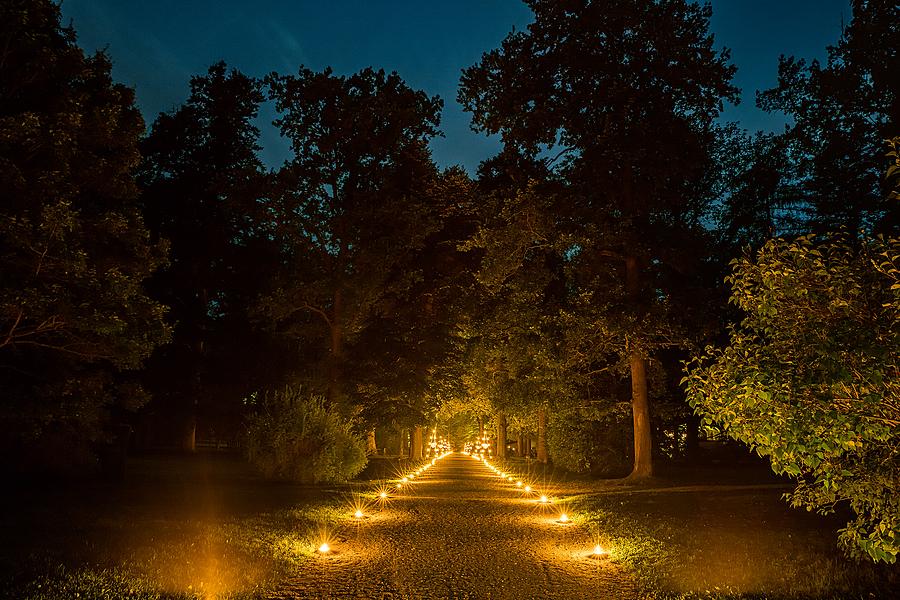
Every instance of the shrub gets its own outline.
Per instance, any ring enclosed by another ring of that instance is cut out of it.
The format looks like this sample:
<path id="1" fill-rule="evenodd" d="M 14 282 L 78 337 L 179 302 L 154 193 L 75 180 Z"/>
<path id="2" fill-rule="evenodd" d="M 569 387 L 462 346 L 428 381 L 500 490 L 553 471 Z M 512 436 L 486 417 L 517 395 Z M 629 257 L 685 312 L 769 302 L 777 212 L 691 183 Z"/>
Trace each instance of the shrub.
<path id="1" fill-rule="evenodd" d="M 298 392 L 288 387 L 264 398 L 260 403 L 259 412 L 250 418 L 247 434 L 247 448 L 249 461 L 266 477 L 308 483 L 345 481 L 361 472 L 367 463 L 364 440 L 352 432 L 350 425 L 338 412 L 329 408 L 321 397 L 303 397 Z"/>

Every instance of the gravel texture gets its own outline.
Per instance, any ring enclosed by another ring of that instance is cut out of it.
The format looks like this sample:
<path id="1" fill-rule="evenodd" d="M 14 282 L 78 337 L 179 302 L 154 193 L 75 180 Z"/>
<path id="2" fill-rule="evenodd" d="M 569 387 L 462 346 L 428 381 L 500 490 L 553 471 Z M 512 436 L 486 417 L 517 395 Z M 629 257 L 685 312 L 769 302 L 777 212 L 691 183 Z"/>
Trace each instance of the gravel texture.
<path id="1" fill-rule="evenodd" d="M 271 594 L 271 598 L 351 598 L 385 600 L 450 598 L 455 599 L 543 599 L 638 598 L 633 579 L 610 559 L 595 560 L 590 554 L 595 542 L 588 531 L 576 523 L 558 524 L 559 503 L 544 507 L 510 483 L 502 481 L 483 464 L 463 454 L 451 454 L 382 505 L 371 505 L 368 517 L 331 535 L 332 553 L 316 556 L 306 571 Z"/>

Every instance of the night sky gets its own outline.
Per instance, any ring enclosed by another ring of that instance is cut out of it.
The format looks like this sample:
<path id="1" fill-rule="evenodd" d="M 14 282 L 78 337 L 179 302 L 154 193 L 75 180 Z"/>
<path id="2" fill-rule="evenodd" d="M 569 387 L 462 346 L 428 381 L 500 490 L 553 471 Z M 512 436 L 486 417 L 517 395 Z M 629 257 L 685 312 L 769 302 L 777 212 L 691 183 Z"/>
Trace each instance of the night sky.
<path id="1" fill-rule="evenodd" d="M 159 112 L 173 109 L 187 98 L 189 76 L 204 72 L 211 63 L 221 60 L 254 76 L 274 71 L 293 74 L 301 64 L 318 71 L 329 65 L 339 74 L 348 74 L 368 66 L 397 71 L 411 86 L 442 97 L 446 101 L 441 125 L 446 137 L 431 144 L 439 166 L 461 164 L 473 173 L 479 161 L 495 153 L 499 142 L 469 131 L 469 118 L 455 101 L 460 70 L 476 62 L 482 53 L 496 47 L 513 26 L 521 30 L 531 21 L 531 12 L 520 0 L 392 1 L 366 0 L 309 0 L 289 1 L 255 0 L 157 0 L 149 3 L 132 0 L 63 0 L 62 8 L 64 22 L 72 21 L 82 46 L 89 51 L 106 47 L 114 63 L 114 77 L 135 88 L 139 104 L 149 124 Z M 744 100 L 740 106 L 727 108 L 726 119 L 739 121 L 746 129 L 780 129 L 785 121 L 755 109 L 754 92 L 774 85 L 779 54 L 823 59 L 826 46 L 838 40 L 842 21 L 850 21 L 850 0 L 714 0 L 712 27 L 718 45 L 729 47 L 738 70 L 736 84 L 742 88 Z M 264 160 L 273 167 L 287 156 L 286 145 L 271 127 L 263 127 Z"/>

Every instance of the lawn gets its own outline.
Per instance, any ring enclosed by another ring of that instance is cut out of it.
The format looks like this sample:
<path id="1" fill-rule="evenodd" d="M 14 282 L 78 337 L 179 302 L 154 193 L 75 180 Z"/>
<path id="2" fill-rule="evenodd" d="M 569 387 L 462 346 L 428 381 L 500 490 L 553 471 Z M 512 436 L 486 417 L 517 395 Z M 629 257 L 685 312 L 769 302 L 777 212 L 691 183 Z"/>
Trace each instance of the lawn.
<path id="1" fill-rule="evenodd" d="M 0 527 L 4 542 L 0 552 L 4 596 L 35 599 L 259 597 L 279 582 L 303 572 L 324 535 L 345 536 L 352 524 L 350 505 L 382 478 L 397 474 L 397 461 L 376 459 L 359 482 L 344 485 L 306 486 L 262 482 L 237 458 L 199 455 L 191 458 L 155 457 L 132 460 L 125 481 L 72 484 L 18 484 L 13 494 L 6 494 Z M 836 546 L 836 531 L 843 523 L 841 514 L 825 517 L 790 508 L 781 498 L 786 483 L 756 472 L 730 469 L 700 473 L 672 473 L 637 489 L 614 481 L 592 481 L 543 470 L 532 470 L 532 476 L 565 498 L 575 521 L 611 550 L 611 558 L 632 571 L 648 597 L 823 598 L 889 598 L 900 585 L 899 568 L 849 562 Z"/>

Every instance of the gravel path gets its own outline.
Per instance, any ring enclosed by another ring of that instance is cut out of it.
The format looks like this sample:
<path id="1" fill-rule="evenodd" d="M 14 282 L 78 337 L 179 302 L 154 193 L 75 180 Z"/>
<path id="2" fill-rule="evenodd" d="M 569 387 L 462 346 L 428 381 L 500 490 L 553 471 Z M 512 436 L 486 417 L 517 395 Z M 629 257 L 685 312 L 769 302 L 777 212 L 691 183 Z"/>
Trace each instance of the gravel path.
<path id="1" fill-rule="evenodd" d="M 383 508 L 372 507 L 371 515 L 333 539 L 333 553 L 319 556 L 302 576 L 285 584 L 272 598 L 351 598 L 384 600 L 453 598 L 466 599 L 539 598 L 543 599 L 638 598 L 634 582 L 621 568 L 607 559 L 595 560 L 589 556 L 594 542 L 589 532 L 576 524 L 557 524 L 558 505 L 543 506 L 511 484 L 501 481 L 487 466 L 465 455 L 453 454 L 440 461 L 384 504 Z"/>

